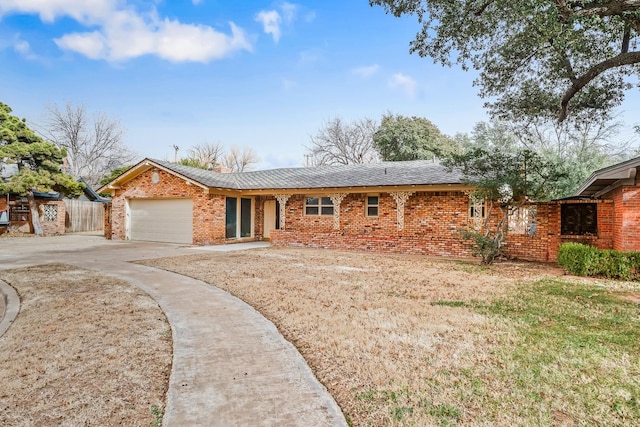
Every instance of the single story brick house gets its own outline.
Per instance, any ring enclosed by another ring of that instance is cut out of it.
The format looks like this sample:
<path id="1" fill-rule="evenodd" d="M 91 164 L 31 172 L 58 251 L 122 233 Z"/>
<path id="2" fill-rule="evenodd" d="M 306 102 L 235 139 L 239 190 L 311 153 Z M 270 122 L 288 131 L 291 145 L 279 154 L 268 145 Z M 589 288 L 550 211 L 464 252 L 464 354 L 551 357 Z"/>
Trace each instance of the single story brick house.
<path id="1" fill-rule="evenodd" d="M 118 240 L 129 239 L 204 245 L 269 239 L 274 246 L 300 246 L 458 257 L 470 256 L 470 249 L 460 239 L 459 231 L 467 229 L 483 218 L 486 209 L 485 202 L 472 199 L 473 187 L 466 183 L 462 174 L 431 161 L 387 162 L 370 164 L 278 169 L 236 173 L 219 173 L 146 158 L 98 191 L 111 193 L 112 202 L 105 216 L 105 237 Z M 640 165 L 639 158 L 594 173 L 581 190 L 579 197 L 525 206 L 510 216 L 507 253 L 517 258 L 540 261 L 555 261 L 558 245 L 565 241 L 579 241 L 602 247 L 640 251 L 640 183 L 628 172 Z M 630 232 L 635 233 L 636 239 L 624 236 Z"/>

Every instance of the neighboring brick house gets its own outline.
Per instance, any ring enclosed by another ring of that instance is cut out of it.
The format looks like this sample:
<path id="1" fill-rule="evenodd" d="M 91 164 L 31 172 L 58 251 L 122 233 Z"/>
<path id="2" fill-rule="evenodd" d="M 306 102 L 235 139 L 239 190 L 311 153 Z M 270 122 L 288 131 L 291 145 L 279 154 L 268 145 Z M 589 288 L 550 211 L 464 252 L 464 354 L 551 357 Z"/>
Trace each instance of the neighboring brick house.
<path id="1" fill-rule="evenodd" d="M 58 200 L 59 194 L 39 193 L 35 193 L 35 199 L 40 215 L 42 228 L 45 235 L 61 234 L 65 232 L 65 205 L 63 201 Z M 8 224 L 25 232 L 31 232 L 30 223 L 30 210 L 26 197 L 17 196 L 18 195 L 0 195 L 0 212 L 3 212 L 2 218 L 6 218 L 7 222 L 2 222 L 0 232 L 6 231 Z"/>
<path id="2" fill-rule="evenodd" d="M 112 194 L 112 203 L 105 216 L 105 237 L 115 239 L 148 240 L 203 245 L 252 240 L 270 239 L 274 246 L 301 246 L 459 257 L 470 256 L 470 250 L 461 240 L 459 232 L 474 226 L 485 215 L 486 203 L 472 200 L 473 187 L 468 185 L 461 174 L 432 161 L 389 162 L 372 164 L 280 169 L 238 173 L 218 173 L 146 158 L 100 190 Z M 605 248 L 613 247 L 636 251 L 640 209 L 638 205 L 638 184 L 634 178 L 604 193 L 605 197 L 593 200 L 587 192 L 601 181 L 596 172 L 593 183 L 584 187 L 583 197 L 528 205 L 511 214 L 509 221 L 510 228 L 506 252 L 513 257 L 541 261 L 555 261 L 558 247 L 563 241 L 579 241 Z M 636 246 L 629 246 L 632 238 L 620 236 L 622 229 L 635 231 Z M 618 166 L 623 169 L 640 163 L 639 158 Z"/>
<path id="3" fill-rule="evenodd" d="M 40 222 L 44 235 L 51 235 L 64 234 L 67 229 L 67 223 L 69 215 L 68 203 L 68 199 L 63 199 L 60 193 L 34 192 L 34 198 L 39 211 Z M 9 226 L 22 232 L 29 233 L 33 232 L 31 225 L 31 214 L 27 197 L 13 194 L 0 194 L 0 233 L 8 231 Z M 101 198 L 83 179 L 78 180 L 86 185 L 84 191 L 82 198 L 93 201 L 104 203 L 108 202 L 108 199 Z M 5 176 L 0 176 L 0 179 L 9 179 Z"/>

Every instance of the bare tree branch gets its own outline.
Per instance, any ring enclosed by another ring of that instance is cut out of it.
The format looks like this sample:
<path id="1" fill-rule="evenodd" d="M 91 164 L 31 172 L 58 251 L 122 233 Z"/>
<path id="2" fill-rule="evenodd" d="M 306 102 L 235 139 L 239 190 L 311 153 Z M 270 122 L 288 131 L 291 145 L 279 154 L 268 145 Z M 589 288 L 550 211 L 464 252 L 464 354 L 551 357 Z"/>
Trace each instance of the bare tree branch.
<path id="1" fill-rule="evenodd" d="M 55 103 L 47 107 L 48 117 L 44 125 L 44 133 L 45 137 L 67 151 L 68 172 L 77 177 L 83 177 L 90 185 L 95 186 L 99 185 L 101 179 L 113 169 L 132 163 L 137 155 L 124 146 L 123 141 L 124 133 L 118 121 L 108 118 L 103 112 L 97 115 L 91 120 L 84 105 L 74 106 L 67 102 L 64 109 L 60 109 Z"/>
<path id="2" fill-rule="evenodd" d="M 558 119 L 562 122 L 568 115 L 568 105 L 571 100 L 581 89 L 598 76 L 604 72 L 612 68 L 640 63 L 640 52 L 629 52 L 625 53 L 622 53 L 614 57 L 601 62 L 590 69 L 576 80 L 566 92 L 561 101 L 561 110 Z"/>
<path id="3" fill-rule="evenodd" d="M 188 150 L 188 158 L 197 162 L 204 169 L 210 170 L 220 164 L 224 156 L 224 146 L 220 143 L 203 143 L 194 146 Z"/>
<path id="4" fill-rule="evenodd" d="M 367 118 L 349 123 L 345 123 L 339 118 L 334 118 L 324 124 L 315 136 L 310 137 L 311 145 L 308 149 L 315 165 L 352 164 L 370 163 L 377 161 L 378 157 L 373 140 L 373 136 L 378 124 L 373 120 Z"/>
<path id="5" fill-rule="evenodd" d="M 222 159 L 222 164 L 234 172 L 241 172 L 249 170 L 258 162 L 258 156 L 252 148 L 248 147 L 241 148 L 237 146 L 232 146 Z"/>

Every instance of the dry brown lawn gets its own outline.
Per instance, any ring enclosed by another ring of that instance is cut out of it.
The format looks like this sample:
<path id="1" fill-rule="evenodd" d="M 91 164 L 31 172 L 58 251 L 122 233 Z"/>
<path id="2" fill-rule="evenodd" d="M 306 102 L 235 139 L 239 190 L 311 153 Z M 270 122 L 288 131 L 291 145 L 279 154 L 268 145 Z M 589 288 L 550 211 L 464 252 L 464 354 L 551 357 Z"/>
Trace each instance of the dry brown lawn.
<path id="1" fill-rule="evenodd" d="M 493 353 L 494 343 L 509 338 L 512 326 L 485 317 L 457 303 L 471 300 L 488 301 L 530 280 L 562 275 L 560 269 L 527 263 L 506 263 L 486 268 L 467 262 L 431 259 L 419 256 L 366 254 L 306 249 L 271 249 L 224 253 L 216 252 L 150 261 L 145 263 L 206 281 L 246 301 L 274 323 L 288 340 L 295 344 L 322 383 L 327 387 L 353 425 L 445 425 L 459 422 L 477 425 L 489 420 L 487 424 L 518 425 L 517 414 L 510 408 L 493 408 L 491 416 L 486 416 L 486 399 L 500 400 L 500 395 L 509 388 L 508 379 L 491 379 L 491 373 L 498 362 Z M 471 372 L 482 376 L 484 371 L 482 397 L 474 394 L 473 377 L 465 374 Z M 469 381 L 468 391 L 446 386 L 460 381 Z"/>
<path id="2" fill-rule="evenodd" d="M 172 356 L 171 332 L 167 320 L 155 301 L 137 288 L 119 280 L 75 267 L 57 264 L 1 271 L 0 278 L 17 289 L 21 302 L 20 314 L 0 341 L 0 426 L 78 426 L 82 425 L 111 426 L 147 426 L 159 421 L 164 407 Z"/>

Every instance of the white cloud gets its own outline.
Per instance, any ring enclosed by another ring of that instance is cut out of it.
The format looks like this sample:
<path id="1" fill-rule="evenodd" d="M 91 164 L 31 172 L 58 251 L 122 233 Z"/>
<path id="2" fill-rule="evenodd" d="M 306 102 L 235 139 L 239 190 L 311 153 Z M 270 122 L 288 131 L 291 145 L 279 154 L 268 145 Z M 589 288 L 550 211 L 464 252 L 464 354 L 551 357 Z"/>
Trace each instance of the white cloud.
<path id="1" fill-rule="evenodd" d="M 291 3 L 285 2 L 283 2 L 280 6 L 280 8 L 284 16 L 286 22 L 290 24 L 291 23 L 295 20 L 296 14 L 298 7 L 297 5 Z"/>
<path id="2" fill-rule="evenodd" d="M 192 3 L 197 6 L 198 5 L 200 4 L 202 0 L 192 0 Z"/>
<path id="3" fill-rule="evenodd" d="M 19 54 L 24 57 L 28 57 L 32 55 L 33 55 L 29 42 L 24 40 L 17 39 L 14 43 L 13 47 L 15 51 Z"/>
<path id="4" fill-rule="evenodd" d="M 407 96 L 412 97 L 416 96 L 417 89 L 417 85 L 416 81 L 412 78 L 408 76 L 401 73 L 395 73 L 389 81 L 389 86 L 392 88 L 399 88 L 403 90 Z"/>
<path id="5" fill-rule="evenodd" d="M 118 4 L 123 2 L 116 0 L 2 0 L 0 3 L 0 15 L 4 15 L 12 13 L 38 14 L 41 20 L 47 22 L 52 22 L 59 17 L 66 16 L 84 24 L 95 22 L 96 18 L 106 18 L 112 11 L 116 10 Z"/>
<path id="6" fill-rule="evenodd" d="M 279 13 L 274 10 L 269 11 L 260 11 L 256 16 L 255 21 L 262 23 L 264 32 L 271 35 L 276 43 L 279 41 L 281 34 L 281 27 L 282 19 Z"/>
<path id="7" fill-rule="evenodd" d="M 60 38 L 54 40 L 58 47 L 64 50 L 70 50 L 81 54 L 91 59 L 104 59 L 108 57 L 108 51 L 107 42 L 101 33 L 94 31 L 96 32 L 78 33 L 68 34 Z"/>
<path id="8" fill-rule="evenodd" d="M 298 14 L 299 6 L 295 4 L 284 1 L 278 6 L 279 10 L 262 10 L 256 15 L 255 20 L 263 25 L 263 31 L 267 34 L 271 34 L 276 44 L 280 39 L 282 34 L 283 26 L 287 27 L 292 25 L 296 19 Z M 304 22 L 310 22 L 316 17 L 314 16 L 310 18 L 305 17 L 306 21 Z"/>
<path id="9" fill-rule="evenodd" d="M 176 20 L 158 18 L 155 8 L 143 15 L 120 0 L 0 0 L 0 15 L 14 12 L 38 14 L 44 21 L 57 19 L 62 16 L 68 16 L 84 25 L 98 27 L 94 31 L 65 34 L 54 40 L 59 48 L 75 52 L 92 59 L 102 59 L 110 61 L 122 61 L 146 55 L 154 55 L 173 62 L 206 62 L 223 58 L 236 51 L 243 50 L 251 51 L 252 47 L 243 30 L 230 22 L 231 34 L 226 34 L 208 26 L 182 23 Z"/>
<path id="10" fill-rule="evenodd" d="M 22 39 L 20 33 L 16 33 L 11 42 L 0 46 L 0 49 L 10 46 L 14 49 L 13 50 L 23 58 L 29 60 L 39 60 L 38 56 L 32 51 L 30 43 L 27 41 Z"/>
<path id="11" fill-rule="evenodd" d="M 378 64 L 374 64 L 369 66 L 364 66 L 352 69 L 351 72 L 352 74 L 365 78 L 369 77 L 376 73 L 379 69 L 380 68 Z"/>

